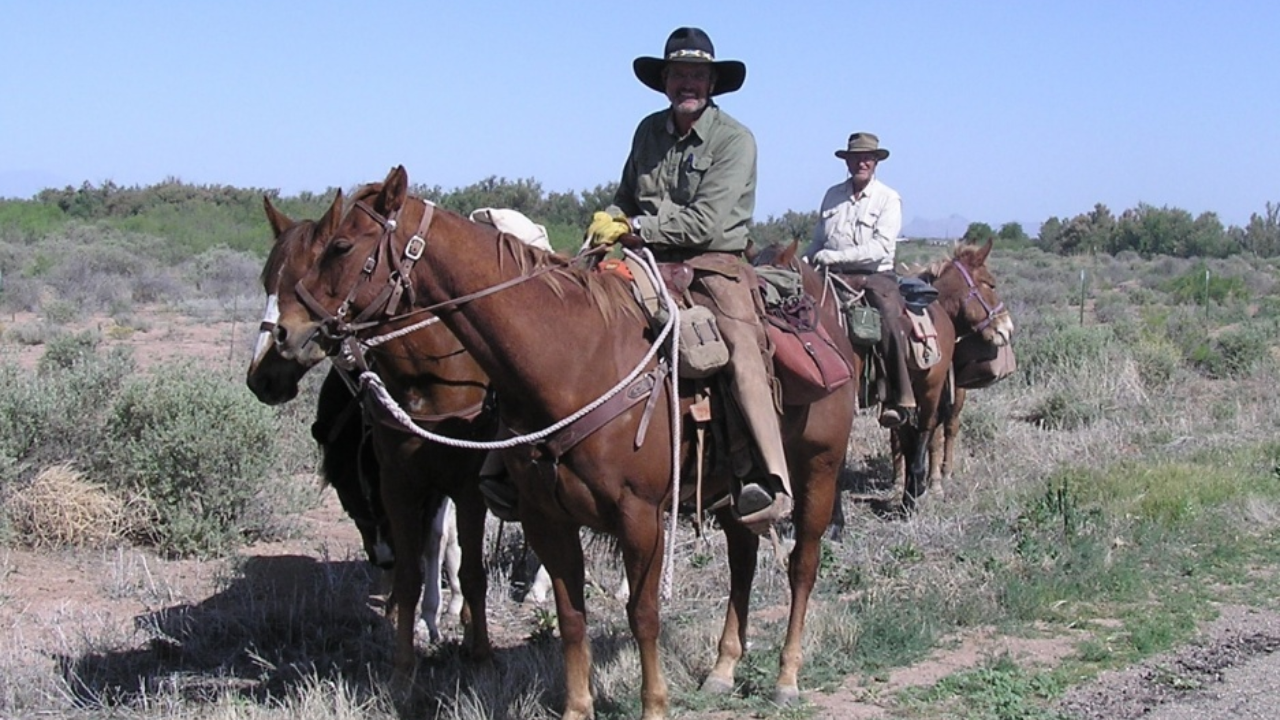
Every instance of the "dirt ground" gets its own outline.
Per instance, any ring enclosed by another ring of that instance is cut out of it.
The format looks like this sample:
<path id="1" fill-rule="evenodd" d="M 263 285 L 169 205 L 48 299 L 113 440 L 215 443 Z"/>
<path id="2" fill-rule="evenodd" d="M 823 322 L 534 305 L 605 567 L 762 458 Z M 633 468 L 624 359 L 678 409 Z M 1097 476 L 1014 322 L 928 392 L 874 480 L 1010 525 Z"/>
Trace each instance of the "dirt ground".
<path id="1" fill-rule="evenodd" d="M 63 648 L 76 628 L 113 628 L 124 638 L 135 632 L 134 619 L 163 606 L 199 602 L 214 594 L 227 562 L 169 561 L 138 550 L 37 551 L 0 548 L 0 651 L 13 661 L 43 662 Z M 1198 642 L 1130 668 L 1104 674 L 1095 681 L 1070 691 L 1060 704 L 1063 715 L 1080 720 L 1271 718 L 1280 716 L 1280 653 L 1280 615 L 1246 608 L 1223 607 L 1220 619 L 1203 628 Z M 1051 667 L 1075 652 L 1079 636 L 1064 635 L 1038 639 L 1002 636 L 990 629 L 977 629 L 949 639 L 930 658 L 877 679 L 850 678 L 835 693 L 807 692 L 817 717 L 850 720 L 903 717 L 892 696 L 905 687 L 930 685 L 950 674 L 978 666 L 1005 653 L 1022 665 Z M 157 312 L 149 316 L 147 331 L 110 332 L 110 320 L 99 319 L 105 345 L 123 343 L 134 346 L 141 367 L 178 356 L 243 367 L 251 344 L 252 323 L 203 323 Z M 299 539 L 248 546 L 241 555 L 264 561 L 304 558 L 350 560 L 362 558 L 358 532 L 342 512 L 333 491 L 324 491 L 322 505 L 305 515 Z M 44 349 L 6 342 L 1 360 L 32 366 Z M 34 322 L 34 318 L 4 318 L 6 326 Z"/>
<path id="2" fill-rule="evenodd" d="M 124 638 L 135 631 L 135 619 L 164 605 L 198 603 L 215 594 L 225 563 L 165 560 L 137 550 L 56 551 L 0 550 L 0 651 L 15 661 L 25 657 L 38 664 L 65 647 L 67 635 L 81 628 L 113 629 Z M 1105 673 L 1093 682 L 1069 691 L 1059 707 L 1067 717 L 1083 720 L 1192 720 L 1212 718 L 1273 718 L 1280 703 L 1280 653 L 1280 615 L 1235 606 L 1222 608 L 1221 618 L 1205 628 L 1199 641 L 1131 668 Z M 977 629 L 949 639 L 929 658 L 874 681 L 852 677 L 834 693 L 806 692 L 818 718 L 852 720 L 903 717 L 892 696 L 910 686 L 928 686 L 953 673 L 978 667 L 991 658 L 1006 654 L 1024 666 L 1050 667 L 1073 653 L 1080 636 L 1032 638 L 1002 636 L 989 629 Z M 304 535 L 296 540 L 259 544 L 245 549 L 241 555 L 281 567 L 298 558 L 359 559 L 361 553 L 359 535 L 342 512 L 333 493 L 326 490 L 323 504 L 304 516 Z M 152 592 L 140 592 L 136 585 L 140 576 L 153 582 Z M 130 591 L 112 592 L 113 586 L 132 583 Z"/>

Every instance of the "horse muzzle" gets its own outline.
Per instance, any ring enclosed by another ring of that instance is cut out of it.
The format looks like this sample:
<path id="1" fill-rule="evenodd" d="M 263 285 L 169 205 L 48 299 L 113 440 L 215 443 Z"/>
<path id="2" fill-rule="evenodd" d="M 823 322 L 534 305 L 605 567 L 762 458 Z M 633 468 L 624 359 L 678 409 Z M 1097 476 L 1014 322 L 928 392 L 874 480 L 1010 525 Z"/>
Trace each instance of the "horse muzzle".
<path id="1" fill-rule="evenodd" d="M 291 327 L 279 322 L 271 331 L 277 351 L 285 359 L 310 368 L 325 359 L 328 353 L 322 345 L 323 334 L 321 323 L 315 322 L 309 322 Z"/>

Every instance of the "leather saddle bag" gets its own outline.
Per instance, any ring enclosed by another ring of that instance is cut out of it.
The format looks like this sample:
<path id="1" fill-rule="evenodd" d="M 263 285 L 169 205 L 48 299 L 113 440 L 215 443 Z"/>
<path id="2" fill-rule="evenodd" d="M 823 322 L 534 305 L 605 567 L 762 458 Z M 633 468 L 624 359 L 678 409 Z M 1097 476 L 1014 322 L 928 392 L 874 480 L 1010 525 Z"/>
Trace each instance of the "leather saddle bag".
<path id="1" fill-rule="evenodd" d="M 782 401 L 784 405 L 806 405 L 821 399 L 851 380 L 852 369 L 827 332 L 818 321 L 811 297 L 799 294 L 786 299 L 781 305 L 770 308 L 766 317 L 766 330 L 774 350 L 775 373 L 782 387 Z"/>

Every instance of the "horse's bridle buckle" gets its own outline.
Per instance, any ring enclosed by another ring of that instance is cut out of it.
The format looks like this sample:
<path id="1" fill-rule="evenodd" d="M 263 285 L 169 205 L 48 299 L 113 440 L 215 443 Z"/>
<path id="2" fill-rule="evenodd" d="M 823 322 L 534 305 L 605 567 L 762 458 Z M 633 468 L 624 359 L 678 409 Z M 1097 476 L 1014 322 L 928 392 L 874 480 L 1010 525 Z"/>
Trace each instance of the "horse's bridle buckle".
<path id="1" fill-rule="evenodd" d="M 418 235 L 414 235 L 409 240 L 406 245 L 404 253 L 405 257 L 410 260 L 417 261 L 421 257 L 425 247 L 425 239 Z"/>

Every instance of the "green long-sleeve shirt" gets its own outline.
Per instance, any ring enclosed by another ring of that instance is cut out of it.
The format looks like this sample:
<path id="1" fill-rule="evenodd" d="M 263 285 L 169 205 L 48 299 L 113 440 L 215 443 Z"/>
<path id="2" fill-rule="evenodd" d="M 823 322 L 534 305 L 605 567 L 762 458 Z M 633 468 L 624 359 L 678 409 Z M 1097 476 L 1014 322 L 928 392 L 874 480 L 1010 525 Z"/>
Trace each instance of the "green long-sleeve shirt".
<path id="1" fill-rule="evenodd" d="M 685 137 L 678 137 L 668 108 L 645 117 L 637 128 L 614 202 L 630 217 L 639 217 L 639 235 L 650 245 L 700 251 L 742 252 L 748 243 L 748 228 L 754 208 L 756 185 L 756 143 L 749 129 L 710 103 Z"/>

